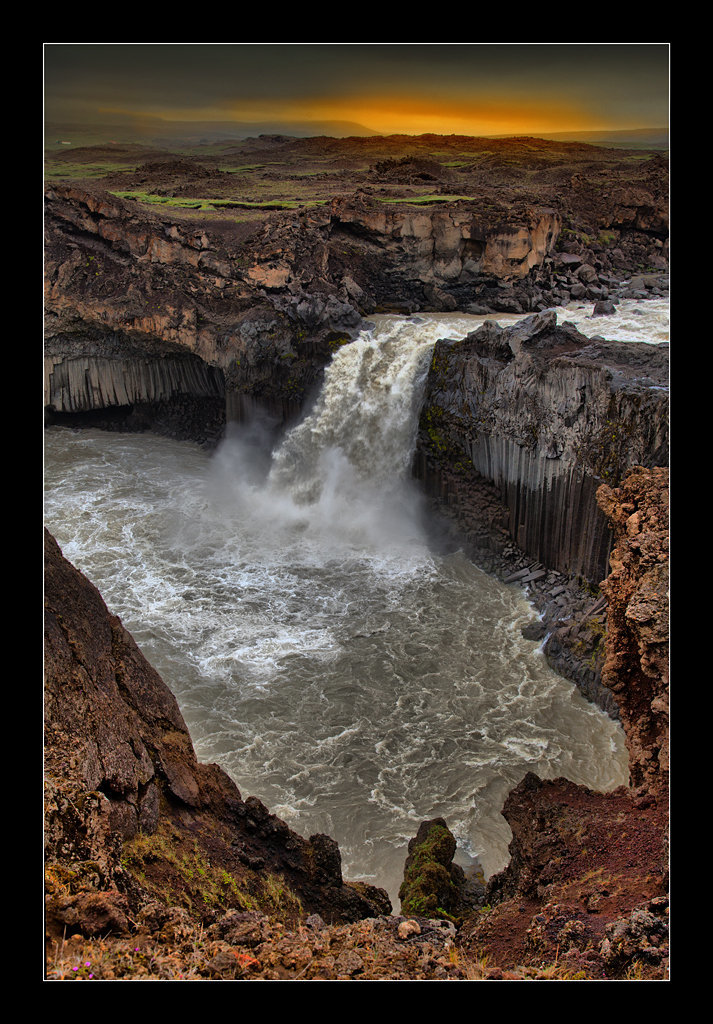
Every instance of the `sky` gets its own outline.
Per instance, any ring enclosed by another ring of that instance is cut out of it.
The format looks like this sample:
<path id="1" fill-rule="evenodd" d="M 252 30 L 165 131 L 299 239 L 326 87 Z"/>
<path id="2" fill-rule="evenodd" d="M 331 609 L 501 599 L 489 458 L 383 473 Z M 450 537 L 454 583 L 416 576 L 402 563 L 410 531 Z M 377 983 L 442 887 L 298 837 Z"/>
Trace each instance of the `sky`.
<path id="1" fill-rule="evenodd" d="M 98 123 L 113 119 L 157 117 L 170 121 L 236 121 L 240 122 L 346 120 L 383 134 L 522 134 L 662 127 L 668 125 L 669 43 L 49 43 L 44 44 L 45 121 Z"/>

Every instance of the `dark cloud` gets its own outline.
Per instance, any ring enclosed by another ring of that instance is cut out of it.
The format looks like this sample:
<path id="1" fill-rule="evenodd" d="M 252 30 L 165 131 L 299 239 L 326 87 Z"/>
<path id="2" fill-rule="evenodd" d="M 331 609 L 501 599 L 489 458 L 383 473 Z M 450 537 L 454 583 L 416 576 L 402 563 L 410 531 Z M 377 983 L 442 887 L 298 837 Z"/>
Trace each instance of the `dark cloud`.
<path id="1" fill-rule="evenodd" d="M 251 101 L 301 97 L 341 97 L 392 92 L 422 94 L 456 99 L 507 96 L 567 97 L 579 103 L 610 110 L 612 119 L 620 123 L 629 110 L 637 123 L 653 125 L 667 120 L 668 72 L 668 44 L 479 44 L 369 43 L 361 44 L 275 43 L 85 44 L 45 44 L 45 97 L 47 116 L 72 111 L 86 115 L 102 106 L 138 110 L 198 109 Z"/>

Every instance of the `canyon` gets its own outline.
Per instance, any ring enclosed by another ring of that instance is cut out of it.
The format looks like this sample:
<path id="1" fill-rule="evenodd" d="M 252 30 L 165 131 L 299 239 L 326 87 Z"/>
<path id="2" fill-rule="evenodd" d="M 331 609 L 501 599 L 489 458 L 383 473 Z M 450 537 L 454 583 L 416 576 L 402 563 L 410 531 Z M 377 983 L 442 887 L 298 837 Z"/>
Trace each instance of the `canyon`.
<path id="1" fill-rule="evenodd" d="M 550 662 L 623 725 L 629 752 L 631 786 L 607 795 L 529 774 L 509 796 L 503 812 L 513 832 L 510 866 L 486 882 L 468 886 L 452 862 L 452 842 L 428 843 L 430 823 L 415 838 L 407 875 L 426 846 L 436 901 L 404 891 L 400 918 L 381 888 L 342 879 L 338 847 L 326 834 L 300 838 L 256 799 L 243 797 L 222 769 L 198 763 L 176 701 L 94 589 L 46 538 L 46 822 L 48 966 L 99 942 L 111 934 L 123 955 L 130 940 L 155 951 L 181 948 L 194 977 L 373 978 L 665 977 L 667 968 L 668 620 L 667 345 L 612 342 L 559 321 L 552 308 L 583 298 L 599 307 L 668 293 L 666 160 L 573 144 L 420 138 L 416 140 L 248 140 L 235 162 L 282 157 L 282 169 L 261 170 L 236 197 L 236 176 L 201 158 L 132 153 L 125 169 L 90 180 L 78 170 L 46 184 L 45 417 L 50 424 L 150 431 L 215 446 L 230 421 L 268 420 L 274 440 L 313 403 L 333 353 L 353 340 L 371 315 L 454 311 L 521 314 L 517 325 L 486 323 L 461 341 L 437 341 L 426 381 L 413 470 L 453 539 L 502 580 L 530 584 Z M 291 160 L 304 171 L 318 156 L 332 162 L 311 177 L 308 202 Z M 451 162 L 428 155 L 436 146 L 451 148 Z M 301 198 L 280 204 L 268 185 Z M 173 205 L 195 196 L 212 197 L 199 205 Z M 117 976 L 118 953 L 103 976 Z M 208 942 L 196 953 L 200 925 Z"/>

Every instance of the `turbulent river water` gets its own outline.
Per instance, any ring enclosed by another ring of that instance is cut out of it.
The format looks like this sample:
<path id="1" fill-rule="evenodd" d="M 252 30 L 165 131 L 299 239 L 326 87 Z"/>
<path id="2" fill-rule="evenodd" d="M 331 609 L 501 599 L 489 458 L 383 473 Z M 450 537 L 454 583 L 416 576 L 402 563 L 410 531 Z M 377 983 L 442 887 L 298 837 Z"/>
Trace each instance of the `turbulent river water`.
<path id="1" fill-rule="evenodd" d="M 159 437 L 49 428 L 45 440 L 45 521 L 67 557 L 95 583 L 111 611 L 119 616 L 178 699 L 200 760 L 217 762 L 234 778 L 244 796 L 255 795 L 302 836 L 324 831 L 339 841 L 345 877 L 367 879 L 389 890 L 396 912 L 407 843 L 423 819 L 442 814 L 459 842 L 457 860 L 466 868 L 480 865 L 487 876 L 506 865 L 510 831 L 500 813 L 506 793 L 531 769 L 544 778 L 562 776 L 595 789 L 608 790 L 628 781 L 623 731 L 548 667 L 538 644 L 524 639 L 520 629 L 535 616 L 524 592 L 488 577 L 460 553 L 441 554 L 428 543 L 420 497 L 409 475 L 421 391 L 431 349 L 437 337 L 462 337 L 486 318 L 454 315 L 375 318 L 374 326 L 336 354 L 312 411 L 269 456 L 257 431 L 231 428 L 216 452 Z M 588 320 L 591 305 L 563 313 L 586 333 L 629 340 L 667 341 L 666 303 L 622 304 L 617 317 Z"/>

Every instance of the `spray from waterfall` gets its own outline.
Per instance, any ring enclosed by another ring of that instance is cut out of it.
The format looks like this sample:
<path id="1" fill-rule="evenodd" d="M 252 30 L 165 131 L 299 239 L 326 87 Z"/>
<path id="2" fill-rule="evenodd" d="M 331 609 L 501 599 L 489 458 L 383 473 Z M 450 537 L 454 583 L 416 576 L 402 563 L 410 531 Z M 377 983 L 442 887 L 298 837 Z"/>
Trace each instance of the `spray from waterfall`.
<path id="1" fill-rule="evenodd" d="M 421 497 L 409 475 L 415 442 L 419 408 L 433 344 L 444 332 L 444 324 L 436 319 L 415 326 L 412 320 L 382 317 L 377 328 L 364 330 L 355 341 L 339 350 L 326 370 L 321 394 L 308 416 L 286 435 L 262 478 L 259 471 L 266 468 L 259 455 L 259 424 L 253 424 L 248 435 L 238 431 L 225 441 L 216 459 L 214 479 L 217 496 L 228 494 L 251 518 L 258 519 L 296 546 L 319 542 L 327 558 L 340 551 L 370 555 L 396 554 L 423 544 Z M 472 325 L 466 316 L 445 325 L 462 337 Z"/>
<path id="2" fill-rule="evenodd" d="M 301 835 L 326 832 L 339 843 L 345 877 L 366 878 L 389 889 L 396 907 L 407 843 L 423 819 L 443 815 L 457 839 L 464 867 L 475 857 L 488 875 L 506 864 L 510 833 L 500 813 L 506 793 L 530 770 L 545 778 L 563 775 L 590 788 L 608 789 L 627 781 L 627 757 L 621 729 L 551 670 L 536 643 L 523 639 L 522 628 L 534 615 L 523 594 L 485 575 L 460 553 L 439 554 L 426 542 L 410 472 L 419 408 L 432 345 L 441 337 L 462 337 L 480 323 L 474 316 L 375 319 L 375 326 L 335 354 L 314 407 L 272 452 L 273 424 L 256 420 L 231 431 L 216 453 L 156 436 L 48 429 L 46 448 L 46 521 L 67 556 L 93 581 L 176 696 L 201 761 L 221 763 L 245 795 L 254 794 Z"/>

